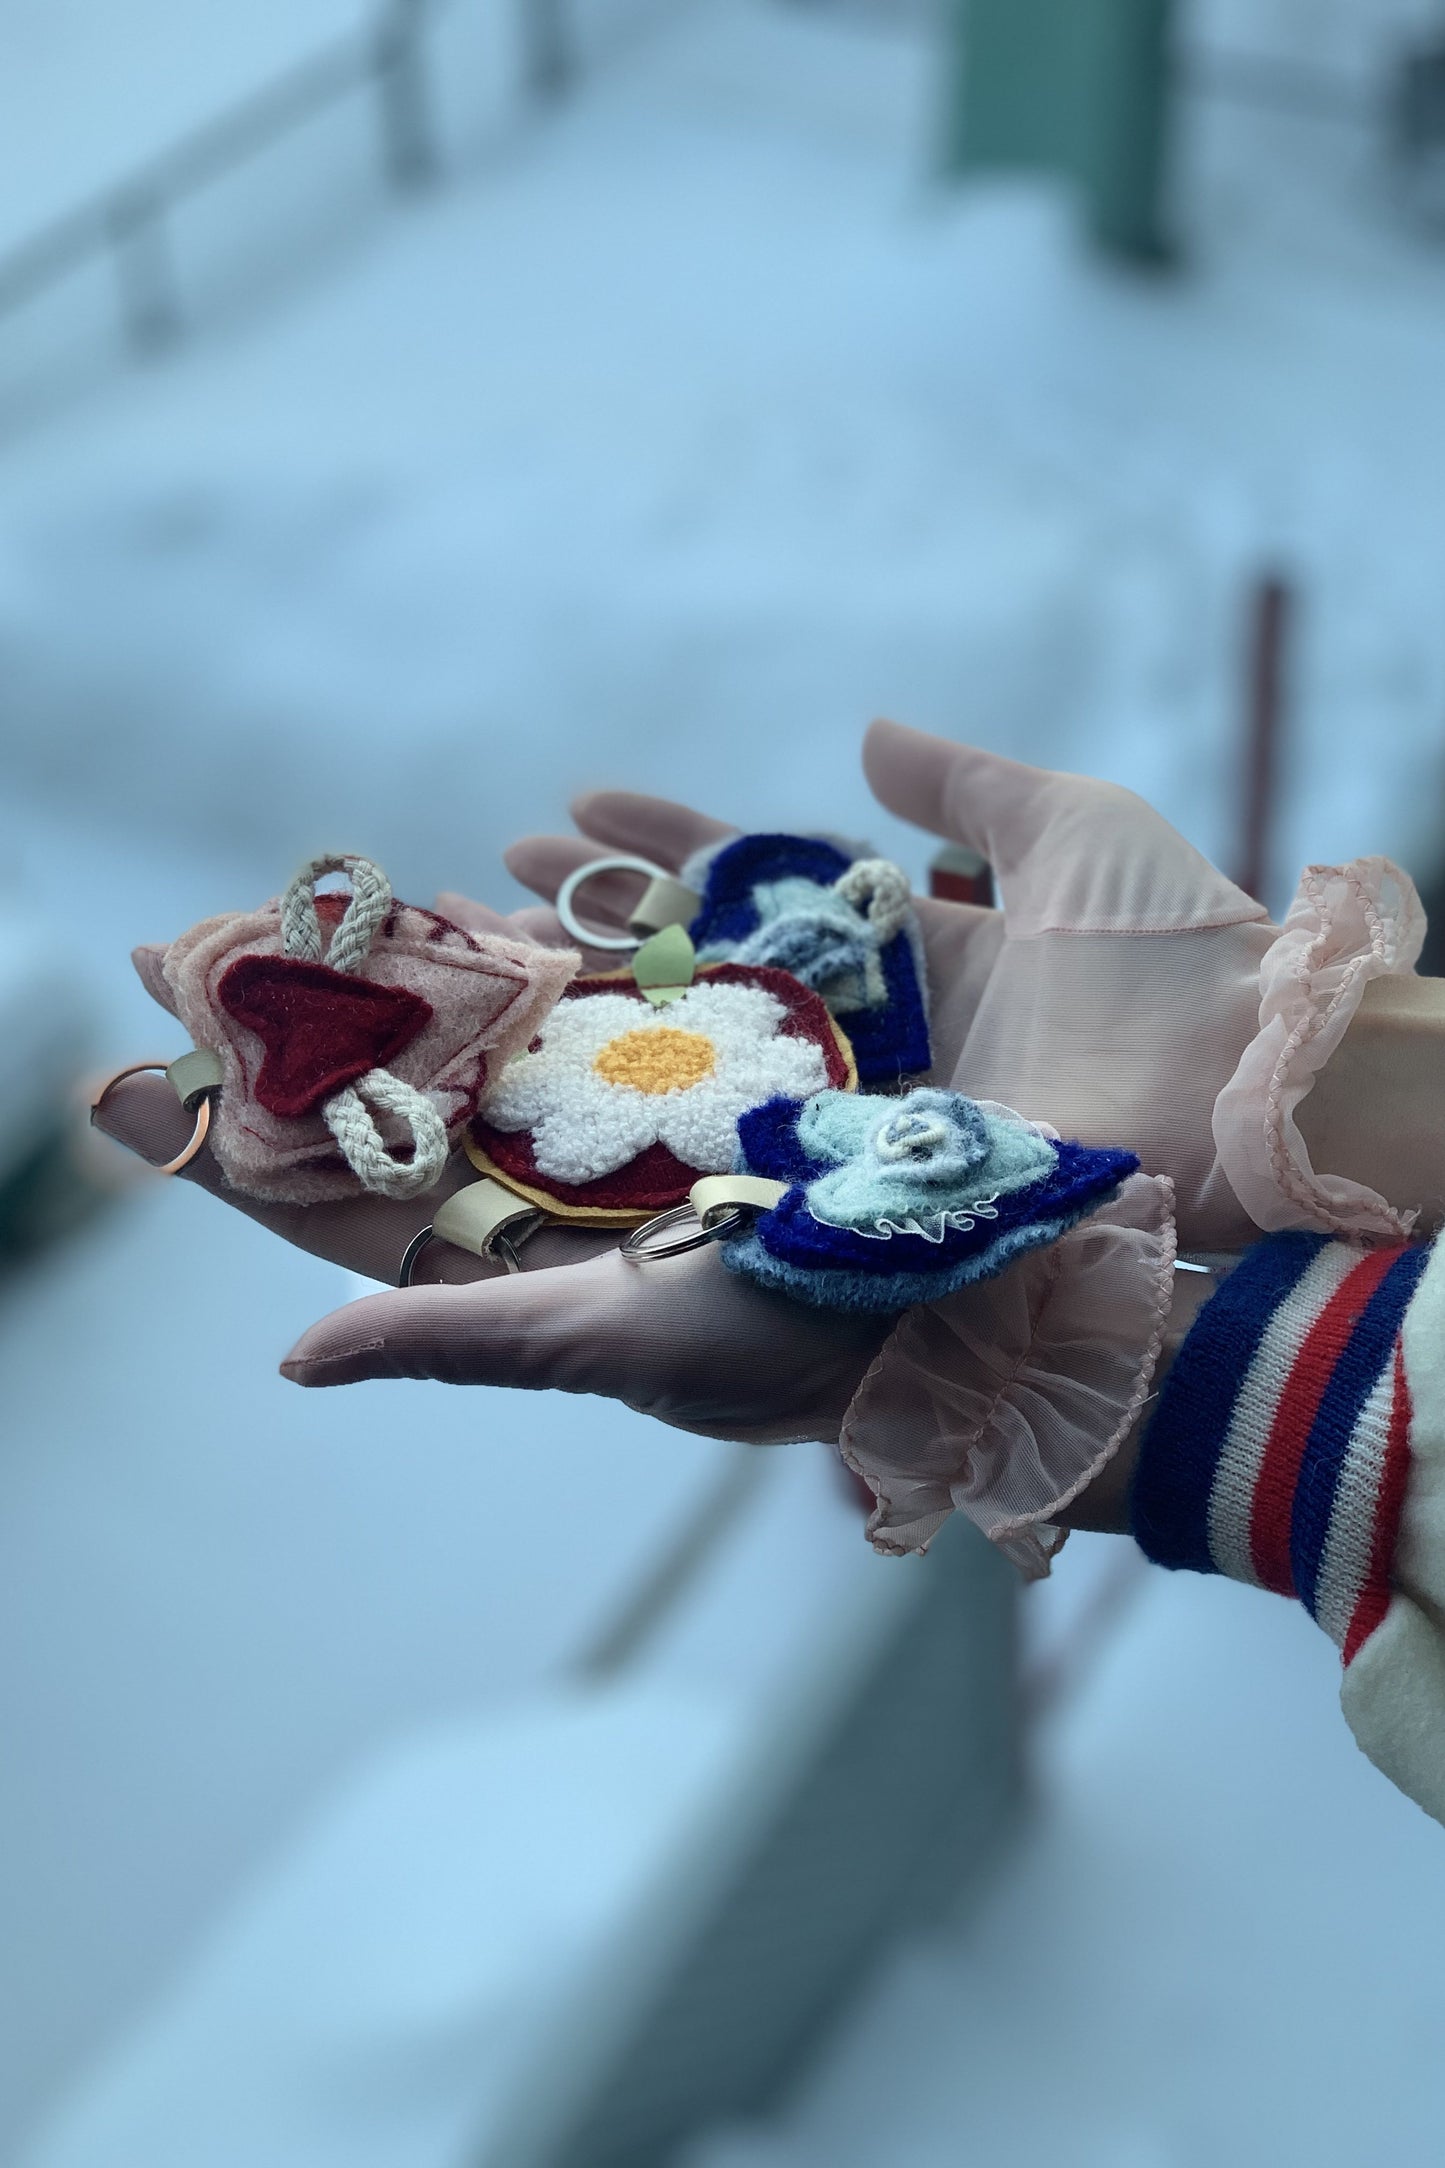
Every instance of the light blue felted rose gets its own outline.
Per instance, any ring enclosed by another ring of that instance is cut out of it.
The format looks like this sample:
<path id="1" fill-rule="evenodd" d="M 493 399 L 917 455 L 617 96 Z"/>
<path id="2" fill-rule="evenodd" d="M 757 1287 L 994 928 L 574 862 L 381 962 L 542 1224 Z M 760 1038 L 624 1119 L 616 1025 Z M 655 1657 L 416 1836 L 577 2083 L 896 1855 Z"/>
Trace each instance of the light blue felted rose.
<path id="1" fill-rule="evenodd" d="M 699 950 L 699 961 L 725 960 L 786 970 L 821 995 L 836 1015 L 882 1005 L 888 997 L 881 964 L 879 931 L 866 914 L 832 887 L 798 875 L 756 884 L 751 897 L 760 923 L 742 943 L 722 941 Z"/>
<path id="2" fill-rule="evenodd" d="M 1025 1189 L 1051 1174 L 1058 1160 L 1055 1145 L 1030 1124 L 983 1107 L 960 1094 L 920 1087 L 898 1100 L 881 1102 L 834 1091 L 819 1094 L 801 1111 L 797 1131 L 799 1145 L 811 1160 L 834 1163 L 805 1186 L 806 1208 L 816 1221 L 874 1237 L 907 1232 L 940 1242 L 948 1229 L 991 1217 L 998 1197 Z"/>
<path id="3" fill-rule="evenodd" d="M 845 1025 L 861 1085 L 892 1084 L 926 1073 L 931 1063 L 924 950 L 907 877 L 898 866 L 845 839 L 757 834 L 735 837 L 685 862 L 682 877 L 703 899 L 689 930 L 700 960 L 781 969 L 817 993 Z"/>

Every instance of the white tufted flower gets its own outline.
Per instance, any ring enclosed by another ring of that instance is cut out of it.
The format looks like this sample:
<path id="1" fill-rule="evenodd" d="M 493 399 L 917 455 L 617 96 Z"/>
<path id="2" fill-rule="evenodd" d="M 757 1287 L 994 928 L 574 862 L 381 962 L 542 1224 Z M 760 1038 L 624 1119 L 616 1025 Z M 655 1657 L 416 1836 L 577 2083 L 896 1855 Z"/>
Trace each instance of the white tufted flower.
<path id="1" fill-rule="evenodd" d="M 515 1057 L 503 1071 L 484 1108 L 484 1120 L 499 1132 L 529 1131 L 536 1169 L 553 1180 L 578 1185 L 615 1173 L 655 1143 L 664 1145 L 684 1166 L 706 1173 L 730 1170 L 737 1148 L 736 1122 L 744 1112 L 777 1095 L 805 1099 L 829 1083 L 828 1061 L 818 1040 L 786 1031 L 789 1008 L 765 987 L 700 979 L 675 1000 L 657 1008 L 622 992 L 596 991 L 565 998 L 548 1016 L 534 1049 Z"/>

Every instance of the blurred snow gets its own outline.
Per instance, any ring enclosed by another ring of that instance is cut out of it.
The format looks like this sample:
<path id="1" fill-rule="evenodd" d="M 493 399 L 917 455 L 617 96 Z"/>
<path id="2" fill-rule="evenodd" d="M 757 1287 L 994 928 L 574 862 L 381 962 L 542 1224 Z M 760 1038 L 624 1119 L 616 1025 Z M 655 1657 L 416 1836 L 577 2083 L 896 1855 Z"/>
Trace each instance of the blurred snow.
<path id="1" fill-rule="evenodd" d="M 164 150 L 215 112 L 251 94 L 318 44 L 344 34 L 364 18 L 356 0 L 250 0 L 246 8 L 198 10 L 193 0 L 125 0 L 125 5 L 97 6 L 94 0 L 0 0 L 0 34 L 7 62 L 0 72 L 0 249 L 8 247 L 48 220 L 61 216 L 134 165 Z"/>
<path id="2" fill-rule="evenodd" d="M 1242 594 L 1261 564 L 1281 562 L 1304 591 L 1279 901 L 1300 861 L 1374 847 L 1427 856 L 1439 822 L 1445 666 L 1435 636 L 1445 437 L 1437 425 L 1440 263 L 1397 224 L 1369 143 L 1356 130 L 1212 108 L 1197 115 L 1188 149 L 1193 275 L 1143 284 L 1082 261 L 1063 205 L 1018 186 L 955 194 L 922 183 L 931 90 L 924 45 L 757 1 L 679 10 L 563 113 L 313 271 L 280 312 L 198 319 L 193 344 L 11 443 L 0 523 L 0 629 L 10 773 L 54 792 L 82 769 L 90 792 L 157 842 L 222 837 L 279 866 L 328 839 L 373 850 L 403 887 L 496 885 L 499 838 L 560 813 L 568 788 L 630 773 L 748 820 L 810 818 L 823 767 L 835 819 L 920 856 L 869 809 L 850 749 L 877 708 L 1059 765 L 1102 768 L 1152 795 L 1207 849 L 1230 850 Z M 27 327 L 15 321 L 4 346 L 22 377 Z"/>
<path id="3" fill-rule="evenodd" d="M 1400 223 L 1364 133 L 1211 106 L 1189 116 L 1189 274 L 1144 284 L 1081 257 L 1065 205 L 1029 187 L 945 191 L 926 178 L 933 81 L 922 41 L 754 0 L 649 10 L 577 100 L 538 125 L 499 124 L 495 81 L 447 71 L 448 185 L 404 209 L 385 203 L 361 111 L 175 222 L 188 341 L 150 369 L 116 368 L 104 284 L 72 301 L 98 331 L 73 360 L 71 300 L 0 325 L 0 845 L 60 955 L 90 979 L 103 1055 L 172 1043 L 124 964 L 128 946 L 273 889 L 301 854 L 336 843 L 380 856 L 404 894 L 460 885 L 506 900 L 499 849 L 589 783 L 634 781 L 751 822 L 830 821 L 921 863 L 925 846 L 870 809 L 854 750 L 871 711 L 1132 783 L 1212 853 L 1231 854 L 1242 592 L 1260 566 L 1283 564 L 1303 593 L 1276 903 L 1302 860 L 1388 849 L 1425 871 L 1442 837 L 1443 265 Z M 118 1210 L 94 1239 L 7 1288 L 0 1329 L 8 1433 L 0 1460 L 0 1917 L 0 2145 L 161 1987 L 322 1786 L 405 1728 L 504 1702 L 562 1668 L 718 1465 L 718 1451 L 597 1405 L 406 1390 L 404 1450 L 391 1388 L 294 1395 L 272 1368 L 300 1327 L 344 1295 L 335 1276 L 177 1185 Z M 1050 1733 L 1039 1812 L 983 1927 L 905 1956 L 777 2131 L 709 2140 L 705 2168 L 1051 2159 L 1122 2168 L 1428 2153 L 1440 2001 L 1438 1836 L 1358 1760 L 1337 1712 L 1330 1649 L 1282 1604 L 1155 1578 L 1127 1611 L 1103 1668 Z M 321 0 L 203 20 L 171 1 L 0 0 L 13 65 L 0 82 L 0 199 L 16 232 L 311 43 L 334 19 Z M 1211 1 L 1199 24 L 1363 67 L 1365 25 L 1418 21 L 1418 8 Z M 757 1621 L 840 1530 L 821 1503 L 738 1596 L 740 1666 L 768 1661 Z"/>
<path id="4" fill-rule="evenodd" d="M 546 2041 L 583 1968 L 607 1961 L 616 1995 L 622 1940 L 641 1903 L 678 1895 L 687 1837 L 730 1784 L 746 1730 L 743 1704 L 637 1686 L 602 1694 L 549 1692 L 485 1722 L 457 1723 L 399 1745 L 315 1816 L 255 1890 L 222 1921 L 178 1988 L 26 2151 L 26 2168 L 105 2168 L 120 2159 L 166 2168 L 400 2168 L 498 2158 L 487 2139 L 514 2108 L 515 2066 L 535 2060 L 535 2035 Z"/>
<path id="5" fill-rule="evenodd" d="M 952 2168 L 962 2160 L 1029 2168 L 1267 2168 L 1296 2160 L 1330 2168 L 1431 2156 L 1439 2117 L 1438 2037 L 1445 2018 L 1445 1979 L 1438 1958 L 1445 1908 L 1440 1829 L 1386 1785 L 1355 1748 L 1337 1708 L 1337 1656 L 1301 1611 L 1255 1591 L 1185 1575 L 1150 1575 L 1135 1610 L 1082 1693 L 1041 1739 L 1039 1811 L 979 1917 L 906 1948 L 770 2130 L 718 2133 L 689 2150 L 685 2168 Z"/>

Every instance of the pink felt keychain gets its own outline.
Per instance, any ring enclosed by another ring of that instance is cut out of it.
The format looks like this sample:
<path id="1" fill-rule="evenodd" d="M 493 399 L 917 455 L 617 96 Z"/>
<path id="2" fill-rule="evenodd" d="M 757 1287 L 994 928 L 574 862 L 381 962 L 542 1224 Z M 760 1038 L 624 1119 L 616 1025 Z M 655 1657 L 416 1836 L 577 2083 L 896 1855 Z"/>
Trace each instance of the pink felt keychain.
<path id="1" fill-rule="evenodd" d="M 205 920 L 171 944 L 156 964 L 152 989 L 173 1008 L 199 1047 L 219 1057 L 222 1079 L 208 1140 L 231 1185 L 256 1198 L 305 1204 L 345 1197 L 361 1189 L 396 1198 L 416 1195 L 434 1186 L 456 1136 L 503 1063 L 531 1040 L 579 966 L 577 954 L 502 935 L 470 933 L 431 912 L 394 901 L 386 876 L 364 857 L 318 857 L 302 869 L 280 900 Z M 352 895 L 316 894 L 319 878 L 345 871 Z"/>

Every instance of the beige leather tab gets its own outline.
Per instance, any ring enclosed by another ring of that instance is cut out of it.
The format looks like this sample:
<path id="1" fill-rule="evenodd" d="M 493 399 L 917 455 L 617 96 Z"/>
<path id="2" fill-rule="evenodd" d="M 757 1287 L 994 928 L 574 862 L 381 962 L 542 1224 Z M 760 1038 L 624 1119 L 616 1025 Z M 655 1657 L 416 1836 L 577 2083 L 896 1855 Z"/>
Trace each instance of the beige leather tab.
<path id="1" fill-rule="evenodd" d="M 629 929 L 642 938 L 672 925 L 688 926 L 698 913 L 702 900 L 698 893 L 670 876 L 660 875 L 651 880 L 629 916 Z"/>
<path id="2" fill-rule="evenodd" d="M 166 1074 L 183 1106 L 192 1112 L 206 1094 L 221 1087 L 223 1073 L 220 1055 L 210 1049 L 193 1049 L 167 1065 Z"/>
<path id="3" fill-rule="evenodd" d="M 490 1178 L 484 1178 L 454 1192 L 438 1208 L 432 1221 L 434 1236 L 479 1256 L 489 1256 L 494 1238 L 505 1229 L 511 1229 L 514 1244 L 518 1238 L 517 1223 L 523 1220 L 537 1221 L 541 1217 L 535 1206 Z"/>
<path id="4" fill-rule="evenodd" d="M 789 1185 L 775 1180 L 743 1174 L 705 1176 L 693 1185 L 689 1193 L 689 1202 L 704 1227 L 714 1215 L 739 1207 L 758 1210 L 772 1209 L 786 1195 Z"/>
<path id="5" fill-rule="evenodd" d="M 696 961 L 694 947 L 684 926 L 675 923 L 660 930 L 642 944 L 632 961 L 632 975 L 649 1002 L 655 1005 L 663 1005 L 679 999 L 693 981 Z"/>

